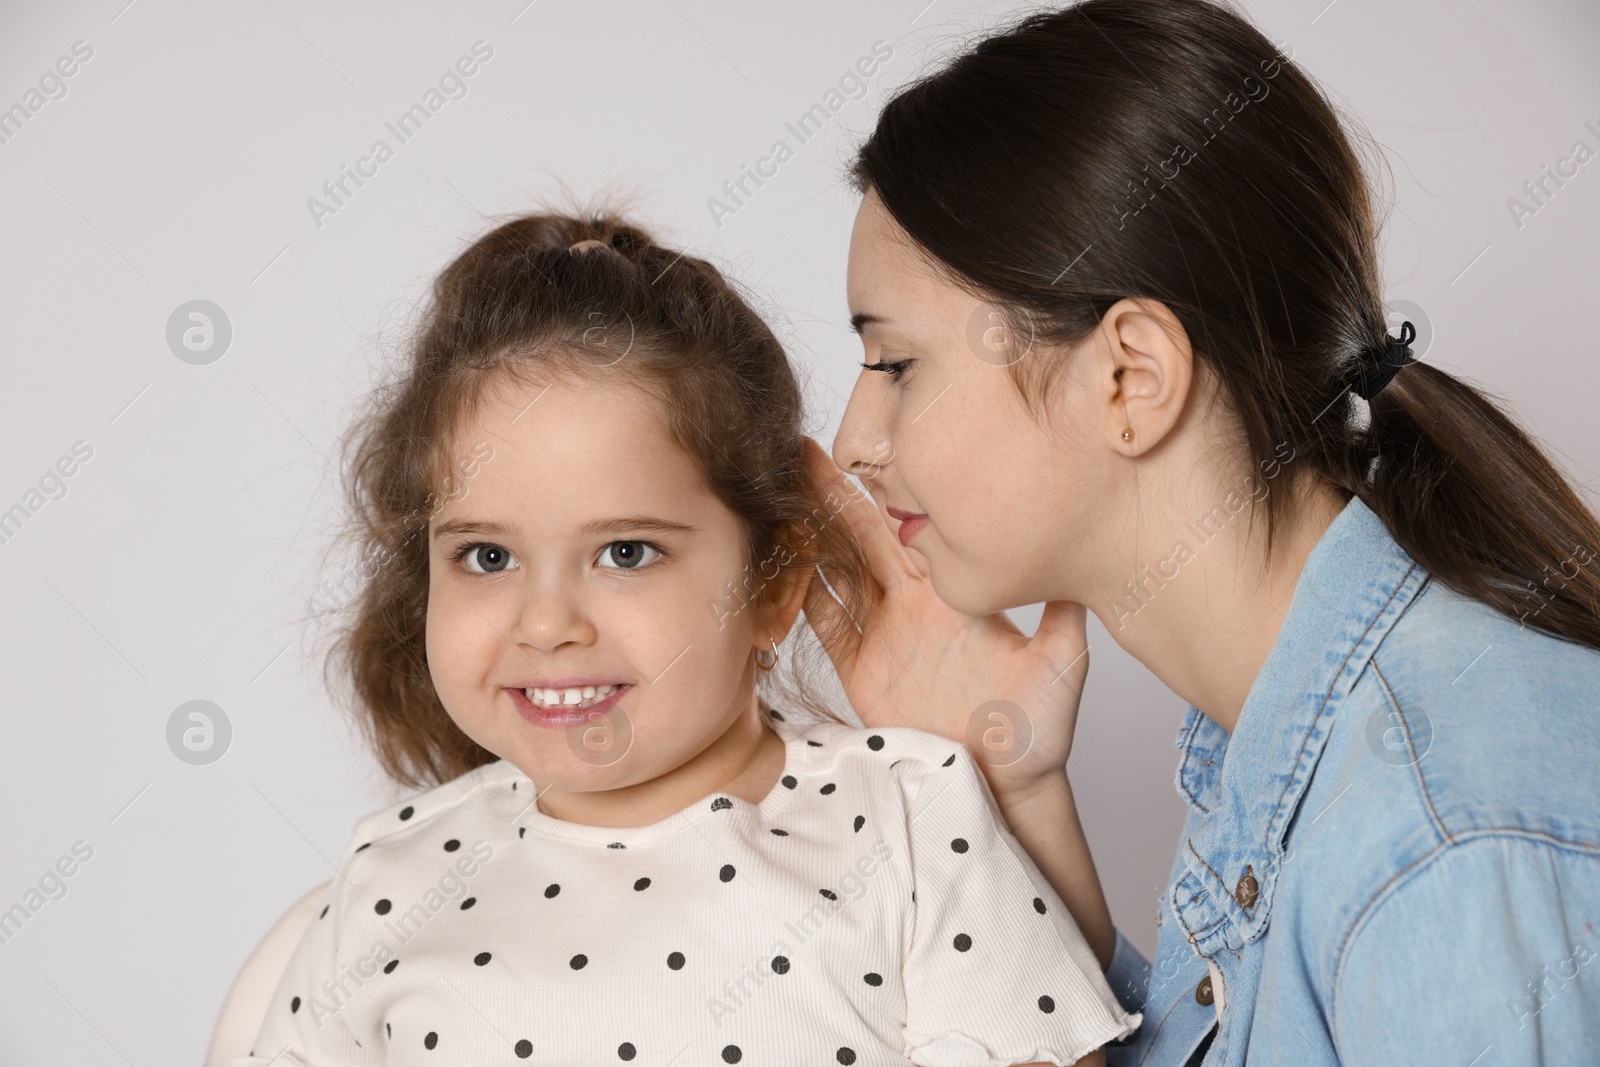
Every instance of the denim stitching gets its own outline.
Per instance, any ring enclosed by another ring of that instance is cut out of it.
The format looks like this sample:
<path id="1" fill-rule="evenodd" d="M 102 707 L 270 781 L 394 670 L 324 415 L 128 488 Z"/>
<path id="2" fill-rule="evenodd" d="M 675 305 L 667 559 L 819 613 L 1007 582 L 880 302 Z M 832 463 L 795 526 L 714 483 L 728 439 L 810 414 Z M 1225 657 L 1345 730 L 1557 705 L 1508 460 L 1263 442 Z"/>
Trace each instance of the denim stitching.
<path id="1" fill-rule="evenodd" d="M 1447 844 L 1439 844 L 1434 850 L 1398 871 L 1373 894 L 1357 914 L 1341 943 L 1336 958 L 1330 998 L 1331 1035 L 1336 1038 L 1339 1031 L 1339 992 L 1345 955 L 1369 915 L 1392 895 L 1391 891 L 1400 880 L 1430 863 L 1450 850 L 1481 839 L 1524 837 L 1562 849 L 1574 849 L 1595 859 L 1600 859 L 1600 844 L 1559 838 L 1542 832 L 1513 827 L 1492 827 L 1469 832 Z"/>
<path id="2" fill-rule="evenodd" d="M 1196 930 L 1192 929 L 1186 921 L 1176 899 L 1176 894 L 1178 887 L 1181 883 L 1181 879 L 1172 885 L 1172 910 L 1179 923 L 1184 928 L 1186 936 L 1191 945 L 1195 945 L 1198 938 L 1209 932 L 1228 920 L 1226 913 L 1223 909 L 1216 909 L 1223 913 L 1215 920 Z M 1187 841 L 1190 851 L 1194 853 L 1215 877 L 1216 873 L 1194 849 L 1191 840 Z"/>
<path id="3" fill-rule="evenodd" d="M 1171 887 L 1172 911 L 1176 920 L 1183 929 L 1187 941 L 1198 952 L 1197 944 L 1199 935 L 1189 927 L 1179 906 L 1176 897 L 1177 890 L 1181 882 L 1175 882 Z M 1203 933 L 1214 927 L 1215 922 L 1202 929 L 1199 933 Z"/>
<path id="4" fill-rule="evenodd" d="M 1192 837 L 1186 839 L 1186 843 L 1191 853 L 1201 862 L 1223 890 L 1225 895 L 1227 895 L 1227 887 L 1225 882 L 1204 857 L 1200 855 L 1193 845 L 1192 841 Z"/>
<path id="5" fill-rule="evenodd" d="M 1420 769 L 1418 756 L 1408 722 L 1390 686 L 1379 668 L 1374 657 L 1370 664 L 1384 691 L 1389 703 L 1400 722 L 1411 758 L 1411 765 L 1425 804 L 1437 832 L 1444 838 L 1446 843 L 1453 843 L 1454 839 L 1438 814 L 1425 780 Z"/>
<path id="6" fill-rule="evenodd" d="M 1418 569 L 1418 565 L 1413 563 L 1397 584 L 1382 607 L 1372 618 L 1356 643 L 1352 646 L 1332 680 L 1302 741 L 1302 745 L 1291 773 L 1286 780 L 1278 801 L 1268 822 L 1267 841 L 1271 840 L 1273 825 L 1282 809 L 1288 791 L 1298 775 L 1311 736 L 1322 719 L 1339 678 L 1344 672 L 1350 660 L 1409 579 L 1412 573 Z"/>
<path id="7" fill-rule="evenodd" d="M 1195 808 L 1203 814 L 1211 815 L 1211 809 L 1202 804 L 1189 787 L 1183 771 L 1187 766 L 1190 758 L 1195 734 L 1201 724 L 1197 721 L 1194 727 L 1188 730 L 1184 742 L 1179 771 L 1178 779 L 1179 785 L 1183 792 L 1190 800 Z"/>
<path id="8" fill-rule="evenodd" d="M 1145 1050 L 1136 1067 L 1141 1067 L 1145 1063 L 1155 1046 L 1160 1033 L 1173 1012 L 1181 1002 L 1181 998 L 1175 1000 L 1161 1020 L 1157 1025 L 1155 1030 L 1146 1046 Z"/>

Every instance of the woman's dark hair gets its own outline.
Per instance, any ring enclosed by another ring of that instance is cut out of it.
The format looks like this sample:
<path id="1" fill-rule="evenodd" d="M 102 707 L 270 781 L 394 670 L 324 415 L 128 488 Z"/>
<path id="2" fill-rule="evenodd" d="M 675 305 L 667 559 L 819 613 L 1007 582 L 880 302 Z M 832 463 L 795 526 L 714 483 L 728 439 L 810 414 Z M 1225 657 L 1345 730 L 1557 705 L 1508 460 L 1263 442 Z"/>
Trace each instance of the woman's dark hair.
<path id="1" fill-rule="evenodd" d="M 1307 76 L 1241 16 L 1203 0 L 1088 0 L 1062 11 L 1031 14 L 906 87 L 888 103 L 851 169 L 857 191 L 873 191 L 933 266 L 1007 316 L 1016 335 L 1065 345 L 1086 338 L 1117 299 L 1158 299 L 1174 312 L 1241 425 L 1252 471 L 1272 469 L 1288 445 L 1294 460 L 1281 468 L 1291 490 L 1312 476 L 1360 497 L 1412 558 L 1449 586 L 1552 635 L 1600 649 L 1600 578 L 1590 566 L 1600 548 L 1600 523 L 1533 440 L 1480 390 L 1424 361 L 1408 365 L 1372 400 L 1367 421 L 1347 383 L 1389 341 L 1378 268 L 1377 230 L 1362 167 L 1333 109 Z M 1035 414 L 1051 384 L 1052 362 L 1030 357 L 1012 363 L 1012 379 Z M 1267 553 L 1296 493 L 1271 492 L 1265 509 Z"/>
<path id="2" fill-rule="evenodd" d="M 642 390 L 659 402 L 670 436 L 698 466 L 711 490 L 740 519 L 746 534 L 743 587 L 713 592 L 706 607 L 724 619 L 770 601 L 775 589 L 820 564 L 850 617 L 859 617 L 868 580 L 865 555 L 802 461 L 802 393 L 783 347 L 761 317 L 712 264 L 664 245 L 610 211 L 584 215 L 535 214 L 513 219 L 477 240 L 440 273 L 406 365 L 372 397 L 343 442 L 350 525 L 334 547 L 355 550 L 363 562 L 359 588 L 340 609 L 328 666 L 333 691 L 350 690 L 355 718 L 389 778 L 407 786 L 441 783 L 497 758 L 457 728 L 438 699 L 425 660 L 429 519 L 444 500 L 467 488 L 473 460 L 464 454 L 462 436 L 492 385 L 508 378 L 538 387 L 559 375 L 580 375 Z M 806 681 L 804 666 L 822 647 L 800 645 L 802 664 L 757 677 L 764 697 L 776 692 L 823 717 L 837 718 Z M 859 636 L 846 619 L 839 640 Z"/>

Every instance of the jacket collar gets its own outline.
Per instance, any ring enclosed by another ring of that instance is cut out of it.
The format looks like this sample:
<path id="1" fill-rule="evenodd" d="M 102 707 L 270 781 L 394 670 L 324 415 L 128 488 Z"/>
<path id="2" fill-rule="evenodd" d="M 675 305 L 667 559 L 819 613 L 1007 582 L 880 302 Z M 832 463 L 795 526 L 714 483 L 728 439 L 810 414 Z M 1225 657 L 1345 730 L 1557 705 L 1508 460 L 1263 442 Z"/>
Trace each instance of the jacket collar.
<path id="1" fill-rule="evenodd" d="M 1336 712 L 1379 645 L 1429 576 L 1394 540 L 1383 523 L 1358 497 L 1352 497 L 1309 553 L 1276 640 L 1248 694 L 1232 736 L 1191 704 L 1176 743 L 1182 752 L 1175 785 L 1192 810 L 1189 837 L 1181 847 L 1185 871 L 1171 890 L 1174 909 L 1197 949 L 1238 948 L 1264 933 L 1283 856 L 1283 838 L 1318 764 Z M 1255 899 L 1245 908 L 1237 886 L 1247 872 L 1257 880 Z"/>

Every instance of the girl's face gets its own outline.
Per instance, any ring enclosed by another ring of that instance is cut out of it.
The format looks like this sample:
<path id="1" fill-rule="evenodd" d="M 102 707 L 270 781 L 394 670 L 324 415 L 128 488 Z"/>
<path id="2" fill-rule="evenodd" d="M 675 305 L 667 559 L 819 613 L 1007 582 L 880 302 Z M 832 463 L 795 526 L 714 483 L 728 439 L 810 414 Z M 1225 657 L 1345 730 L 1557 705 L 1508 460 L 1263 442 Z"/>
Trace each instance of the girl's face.
<path id="1" fill-rule="evenodd" d="M 478 419 L 457 437 L 460 452 L 492 453 L 430 520 L 426 658 L 439 698 L 455 723 L 478 744 L 514 764 L 540 787 L 577 792 L 615 789 L 652 780 L 692 759 L 754 712 L 754 649 L 783 638 L 794 613 L 781 626 L 727 589 L 741 589 L 745 555 L 741 522 L 705 485 L 695 465 L 667 436 L 654 400 L 629 387 L 561 376 L 546 386 L 524 387 L 503 378 L 486 399 Z M 620 688 L 591 710 L 608 685 Z"/>
<path id="2" fill-rule="evenodd" d="M 1007 349 L 993 308 L 932 271 L 874 193 L 867 194 L 856 218 L 849 254 L 848 302 L 865 350 L 865 363 L 904 364 L 901 374 L 862 369 L 833 445 L 838 466 L 857 475 L 898 524 L 898 532 L 944 601 L 964 612 L 982 614 L 1051 599 L 1072 599 L 1086 584 L 1082 561 L 1095 557 L 1094 505 L 1106 506 L 1114 489 L 1105 482 L 1109 449 L 1088 421 L 1073 414 L 1074 392 L 1093 386 L 1078 380 L 1076 352 L 1065 359 L 1051 411 L 1055 414 L 1053 439 L 1029 415 L 1009 376 L 1007 361 L 1040 358 L 1024 338 Z"/>

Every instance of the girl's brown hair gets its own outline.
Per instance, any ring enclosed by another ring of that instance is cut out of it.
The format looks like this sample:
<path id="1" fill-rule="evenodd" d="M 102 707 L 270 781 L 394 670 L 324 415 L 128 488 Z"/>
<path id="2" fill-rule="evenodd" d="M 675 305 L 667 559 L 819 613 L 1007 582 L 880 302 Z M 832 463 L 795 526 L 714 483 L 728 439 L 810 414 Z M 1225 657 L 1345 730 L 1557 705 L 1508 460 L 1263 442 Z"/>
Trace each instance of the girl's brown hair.
<path id="1" fill-rule="evenodd" d="M 345 486 L 352 520 L 337 546 L 357 551 L 371 572 L 341 613 L 326 666 L 331 691 L 348 694 L 354 716 L 387 775 L 407 787 L 441 783 L 498 758 L 458 730 L 437 697 L 425 659 L 429 520 L 444 498 L 469 489 L 472 466 L 459 440 L 493 384 L 507 378 L 537 387 L 559 375 L 611 376 L 617 384 L 641 389 L 661 403 L 670 435 L 701 470 L 713 493 L 740 518 L 746 533 L 743 588 L 719 590 L 707 609 L 725 618 L 767 604 L 776 590 L 820 564 L 850 617 L 859 617 L 869 579 L 865 557 L 837 512 L 842 502 L 825 500 L 802 458 L 802 392 L 782 346 L 763 319 L 713 265 L 655 242 L 646 231 L 607 211 L 579 215 L 531 214 L 505 223 L 472 244 L 439 275 L 406 368 L 377 391 L 344 440 Z M 808 682 L 806 668 L 822 646 L 801 644 L 803 662 L 758 678 L 764 699 L 776 693 L 823 717 L 838 718 Z M 850 641 L 856 630 L 846 619 L 828 639 Z"/>
<path id="2" fill-rule="evenodd" d="M 1408 554 L 1446 585 L 1549 634 L 1600 650 L 1600 523 L 1538 446 L 1486 393 L 1426 361 L 1408 365 L 1365 405 L 1348 384 L 1389 342 L 1378 265 L 1377 229 L 1361 164 L 1332 107 L 1307 76 L 1238 13 L 1204 0 L 1089 0 L 1059 11 L 1030 14 L 906 88 L 888 103 L 851 169 L 858 190 L 874 190 L 895 220 L 949 278 L 1006 311 L 1017 336 L 1070 345 L 1091 333 L 1112 303 L 1129 296 L 1160 300 L 1174 312 L 1239 420 L 1252 471 L 1280 468 L 1290 490 L 1313 477 L 1360 497 Z M 1053 361 L 1031 357 L 1012 364 L 1013 379 L 1033 411 L 1051 385 Z M 1298 493 L 1267 494 L 1266 551 Z"/>

